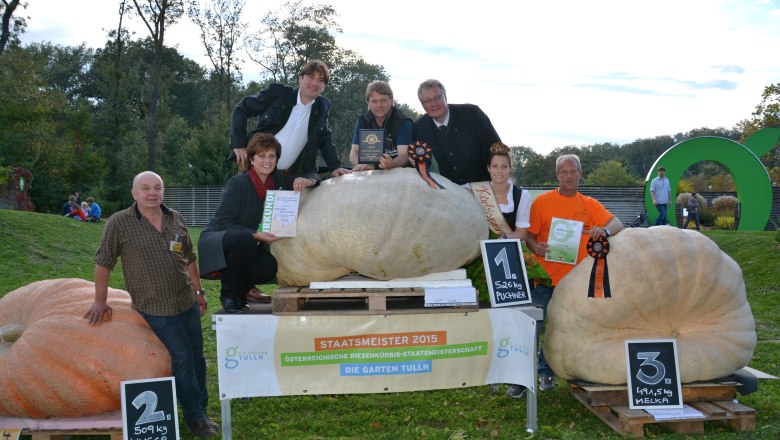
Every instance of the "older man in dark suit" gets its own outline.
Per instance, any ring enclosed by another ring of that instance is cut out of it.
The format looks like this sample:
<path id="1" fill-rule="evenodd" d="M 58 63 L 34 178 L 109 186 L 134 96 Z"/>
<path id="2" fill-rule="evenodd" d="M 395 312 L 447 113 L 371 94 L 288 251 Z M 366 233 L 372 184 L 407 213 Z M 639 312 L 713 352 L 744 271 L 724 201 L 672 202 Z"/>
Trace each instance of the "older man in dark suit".
<path id="1" fill-rule="evenodd" d="M 501 141 L 488 116 L 477 106 L 472 104 L 448 104 L 445 89 L 442 83 L 434 79 L 428 79 L 418 86 L 418 97 L 426 113 L 414 123 L 414 139 L 425 143 L 429 146 L 438 165 L 440 174 L 458 184 L 481 181 L 490 181 L 487 167 L 491 144 Z"/>

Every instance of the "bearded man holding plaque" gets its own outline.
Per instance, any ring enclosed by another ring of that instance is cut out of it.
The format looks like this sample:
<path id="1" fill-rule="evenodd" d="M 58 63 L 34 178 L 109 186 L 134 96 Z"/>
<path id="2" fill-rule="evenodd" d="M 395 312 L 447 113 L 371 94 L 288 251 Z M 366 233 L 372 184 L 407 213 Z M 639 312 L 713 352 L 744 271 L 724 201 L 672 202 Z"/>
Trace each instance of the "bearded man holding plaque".
<path id="1" fill-rule="evenodd" d="M 538 196 L 532 203 L 530 215 L 530 226 L 527 232 L 526 243 L 539 263 L 543 266 L 551 278 L 552 286 L 538 285 L 532 290 L 532 298 L 534 302 L 541 305 L 545 313 L 555 287 L 560 281 L 574 266 L 588 255 L 589 238 L 594 249 L 608 249 L 607 238 L 620 232 L 623 228 L 622 223 L 599 202 L 578 192 L 578 188 L 582 173 L 580 158 L 574 154 L 563 154 L 556 159 L 556 175 L 559 182 L 558 188 Z M 538 372 L 541 380 L 541 389 L 547 391 L 555 389 L 554 373 L 545 360 L 542 347 L 540 351 Z M 593 255 L 598 259 L 606 254 Z M 542 326 L 537 326 L 539 333 Z"/>

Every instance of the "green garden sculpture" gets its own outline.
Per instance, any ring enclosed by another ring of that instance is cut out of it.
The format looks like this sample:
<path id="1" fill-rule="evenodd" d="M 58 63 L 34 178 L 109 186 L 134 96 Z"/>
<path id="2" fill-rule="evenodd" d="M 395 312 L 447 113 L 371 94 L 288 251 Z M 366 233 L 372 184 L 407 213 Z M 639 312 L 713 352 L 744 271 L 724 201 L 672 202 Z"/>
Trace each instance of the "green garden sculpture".
<path id="1" fill-rule="evenodd" d="M 666 176 L 670 179 L 672 201 L 676 200 L 677 184 L 680 177 L 691 165 L 703 161 L 713 161 L 722 164 L 731 174 L 735 183 L 741 208 L 738 230 L 764 230 L 770 215 L 772 203 L 772 188 L 770 178 L 759 157 L 765 154 L 773 148 L 780 137 L 780 129 L 766 127 L 747 138 L 744 145 L 725 138 L 715 137 L 699 137 L 686 140 L 671 147 L 658 158 L 649 171 L 645 183 L 645 204 L 651 225 L 658 214 L 653 204 L 649 191 L 650 184 L 657 169 L 662 166 L 666 168 Z M 676 225 L 676 217 L 672 214 L 668 218 L 670 225 Z"/>

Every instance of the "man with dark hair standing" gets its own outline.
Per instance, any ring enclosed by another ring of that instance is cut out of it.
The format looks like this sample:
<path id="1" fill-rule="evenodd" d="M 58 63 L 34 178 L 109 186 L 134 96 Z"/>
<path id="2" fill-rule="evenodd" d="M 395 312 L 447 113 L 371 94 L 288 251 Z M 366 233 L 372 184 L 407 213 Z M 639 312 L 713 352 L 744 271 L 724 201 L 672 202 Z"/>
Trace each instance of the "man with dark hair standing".
<path id="1" fill-rule="evenodd" d="M 414 139 L 430 146 L 440 174 L 457 184 L 463 184 L 472 182 L 489 181 L 490 177 L 487 167 L 491 144 L 501 141 L 489 118 L 478 106 L 471 104 L 448 104 L 445 88 L 439 80 L 429 79 L 420 84 L 418 88 L 418 97 L 426 113 L 414 122 Z"/>
<path id="2" fill-rule="evenodd" d="M 332 140 L 332 134 L 328 121 L 330 101 L 320 95 L 331 78 L 326 63 L 319 60 L 311 60 L 302 67 L 298 76 L 299 88 L 295 89 L 281 84 L 272 84 L 257 94 L 243 98 L 236 106 L 232 115 L 230 132 L 232 152 L 230 158 L 235 159 L 240 169 L 246 169 L 247 152 L 246 147 L 250 137 L 247 132 L 247 119 L 258 116 L 258 122 L 254 132 L 273 133 L 282 146 L 282 153 L 278 160 L 278 169 L 286 174 L 316 178 L 317 170 L 316 156 L 319 150 L 334 178 L 350 172 L 342 167 Z"/>
<path id="3" fill-rule="evenodd" d="M 215 437 L 218 425 L 207 416 L 206 363 L 203 352 L 203 338 L 200 318 L 206 313 L 207 304 L 204 291 L 200 282 L 195 254 L 183 216 L 163 205 L 164 186 L 160 176 L 149 170 L 135 176 L 131 193 L 135 201 L 132 206 L 111 216 L 104 230 L 100 245 L 94 258 L 95 301 L 84 316 L 92 326 L 112 318 L 112 309 L 107 303 L 109 275 L 120 257 L 124 279 L 133 309 L 138 311 L 168 350 L 171 357 L 172 372 L 175 379 L 177 399 L 182 406 L 185 425 L 198 439 Z"/>
<path id="4" fill-rule="evenodd" d="M 668 207 L 671 197 L 671 191 L 669 179 L 665 177 L 665 167 L 658 167 L 658 176 L 652 180 L 650 187 L 650 193 L 654 204 L 659 213 L 658 217 L 654 223 L 654 225 L 667 225 L 668 223 L 667 217 Z"/>

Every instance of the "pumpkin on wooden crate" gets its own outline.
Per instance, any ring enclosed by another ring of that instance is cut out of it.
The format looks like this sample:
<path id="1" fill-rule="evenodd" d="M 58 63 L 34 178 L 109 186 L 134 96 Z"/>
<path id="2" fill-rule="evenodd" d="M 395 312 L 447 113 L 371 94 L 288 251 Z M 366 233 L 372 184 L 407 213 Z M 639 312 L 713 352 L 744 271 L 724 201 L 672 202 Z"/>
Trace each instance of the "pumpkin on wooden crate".
<path id="1" fill-rule="evenodd" d="M 416 277 L 460 268 L 480 255 L 480 240 L 488 239 L 488 226 L 483 211 L 474 197 L 462 187 L 437 174 L 432 175 L 445 189 L 432 189 L 413 168 L 397 168 L 386 171 L 382 170 L 354 173 L 326 180 L 319 187 L 304 194 L 300 203 L 296 237 L 279 240 L 271 244 L 271 251 L 278 261 L 278 280 L 280 285 L 295 286 L 308 286 L 311 281 L 332 281 L 353 272 L 379 280 Z"/>
<path id="2" fill-rule="evenodd" d="M 627 379 L 624 339 L 677 339 L 680 375 L 683 383 L 710 380 L 728 376 L 749 363 L 756 345 L 755 323 L 747 299 L 741 269 L 733 259 L 720 250 L 714 242 L 698 232 L 665 226 L 644 229 L 636 228 L 627 229 L 609 239 L 610 249 L 607 259 L 611 298 L 588 298 L 588 288 L 593 260 L 589 257 L 576 266 L 557 286 L 548 307 L 547 327 L 544 338 L 544 356 L 558 376 L 567 380 L 578 379 L 601 384 L 625 384 Z"/>
<path id="3" fill-rule="evenodd" d="M 0 415 L 32 418 L 75 417 L 99 414 L 120 409 L 120 381 L 169 376 L 171 365 L 169 353 L 138 312 L 131 308 L 129 294 L 125 291 L 108 288 L 108 303 L 113 309 L 113 318 L 99 326 L 91 326 L 83 316 L 94 301 L 95 290 L 94 283 L 80 279 L 53 279 L 33 283 L 10 292 L 0 299 Z"/>

